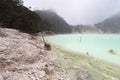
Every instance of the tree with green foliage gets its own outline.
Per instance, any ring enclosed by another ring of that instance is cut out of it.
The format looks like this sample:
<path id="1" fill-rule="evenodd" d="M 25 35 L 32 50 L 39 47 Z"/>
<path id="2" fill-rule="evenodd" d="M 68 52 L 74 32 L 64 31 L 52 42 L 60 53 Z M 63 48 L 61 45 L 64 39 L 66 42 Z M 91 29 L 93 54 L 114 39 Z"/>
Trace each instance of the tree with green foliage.
<path id="1" fill-rule="evenodd" d="M 41 26 L 41 20 L 39 16 L 35 13 L 34 12 L 29 10 L 29 9 L 24 6 L 23 5 L 23 1 L 21 0 L 1 0 L 0 3 L 0 23 L 3 23 L 5 28 L 6 27 L 17 29 L 24 32 L 31 33 L 35 33 L 40 31 L 43 29 L 39 26 Z"/>

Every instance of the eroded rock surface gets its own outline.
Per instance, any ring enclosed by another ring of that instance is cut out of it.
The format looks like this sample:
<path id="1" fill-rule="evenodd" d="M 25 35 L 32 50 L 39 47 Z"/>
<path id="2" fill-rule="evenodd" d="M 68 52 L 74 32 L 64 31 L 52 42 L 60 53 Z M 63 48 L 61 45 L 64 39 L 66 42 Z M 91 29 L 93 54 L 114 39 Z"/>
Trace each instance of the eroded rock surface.
<path id="1" fill-rule="evenodd" d="M 78 73 L 78 80 L 94 80 L 88 71 L 83 69 L 80 69 Z"/>
<path id="2" fill-rule="evenodd" d="M 13 29 L 1 28 L 0 29 L 0 63 L 0 80 L 68 80 L 66 73 L 61 70 L 59 64 L 58 58 L 56 54 L 54 52 L 50 51 L 46 51 L 43 47 L 44 47 L 42 41 L 40 41 L 37 37 L 34 39 L 32 39 L 32 36 L 28 34 L 19 32 L 19 31 Z"/>

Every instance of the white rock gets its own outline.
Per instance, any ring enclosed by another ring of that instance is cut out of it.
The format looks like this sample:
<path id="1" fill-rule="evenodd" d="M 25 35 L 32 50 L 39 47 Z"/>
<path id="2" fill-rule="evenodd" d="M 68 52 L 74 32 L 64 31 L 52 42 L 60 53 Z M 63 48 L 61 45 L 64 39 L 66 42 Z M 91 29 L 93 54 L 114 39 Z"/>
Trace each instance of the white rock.
<path id="1" fill-rule="evenodd" d="M 0 52 L 2 52 L 6 50 L 8 48 L 2 43 L 4 42 L 0 42 Z"/>
<path id="2" fill-rule="evenodd" d="M 4 80 L 3 76 L 1 74 L 0 76 L 0 80 Z"/>

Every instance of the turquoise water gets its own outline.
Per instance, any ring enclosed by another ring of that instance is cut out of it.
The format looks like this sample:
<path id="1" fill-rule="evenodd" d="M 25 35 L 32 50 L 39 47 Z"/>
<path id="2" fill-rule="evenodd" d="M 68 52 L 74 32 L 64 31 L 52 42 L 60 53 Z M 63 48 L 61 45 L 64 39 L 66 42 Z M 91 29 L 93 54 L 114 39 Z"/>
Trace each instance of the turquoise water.
<path id="1" fill-rule="evenodd" d="M 103 35 L 87 34 L 69 34 L 65 35 L 59 35 L 47 37 L 48 41 L 64 48 L 68 50 L 74 51 L 76 52 L 85 54 L 88 53 L 89 55 L 90 56 L 104 60 L 120 65 L 120 61 L 119 63 L 120 59 L 120 35 Z M 109 50 L 113 50 L 117 53 L 115 54 L 110 54 Z"/>

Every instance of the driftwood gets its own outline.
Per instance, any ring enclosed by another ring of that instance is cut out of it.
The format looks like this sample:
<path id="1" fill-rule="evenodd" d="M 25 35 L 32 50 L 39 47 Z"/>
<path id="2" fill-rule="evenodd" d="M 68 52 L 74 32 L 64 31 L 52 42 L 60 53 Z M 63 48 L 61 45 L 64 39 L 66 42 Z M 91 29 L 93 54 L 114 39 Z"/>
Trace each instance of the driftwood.
<path id="1" fill-rule="evenodd" d="M 47 50 L 51 50 L 51 45 L 48 43 L 44 43 L 44 48 Z"/>
<path id="2" fill-rule="evenodd" d="M 42 37 L 44 44 L 44 48 L 47 50 L 51 50 L 51 45 L 45 41 L 43 34 Z"/>

